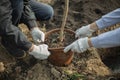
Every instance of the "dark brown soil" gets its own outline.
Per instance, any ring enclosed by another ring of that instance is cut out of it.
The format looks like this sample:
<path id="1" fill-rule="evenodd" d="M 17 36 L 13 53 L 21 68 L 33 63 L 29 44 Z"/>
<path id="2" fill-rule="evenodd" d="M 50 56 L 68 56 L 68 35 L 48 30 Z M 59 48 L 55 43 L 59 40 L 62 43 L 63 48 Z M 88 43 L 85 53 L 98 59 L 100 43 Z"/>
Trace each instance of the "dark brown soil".
<path id="1" fill-rule="evenodd" d="M 4 73 L 0 73 L 0 80 L 111 80 L 108 78 L 112 77 L 117 78 L 113 80 L 119 80 L 120 78 L 119 71 L 120 73 L 119 69 L 118 69 L 112 70 L 111 65 L 113 66 L 114 63 L 119 64 L 119 58 L 120 50 L 119 48 L 105 49 L 96 49 L 92 48 L 85 52 L 80 54 L 76 53 L 75 52 L 74 58 L 72 62 L 69 66 L 65 67 L 58 67 L 51 64 L 46 60 L 41 61 L 39 60 L 34 59 L 32 56 L 27 56 L 25 59 L 21 60 L 17 60 L 7 54 L 6 50 L 1 47 L 0 50 L 0 60 L 4 62 L 6 67 L 6 71 Z M 120 7 L 120 0 L 70 0 L 70 6 L 69 13 L 66 26 L 65 28 L 72 29 L 70 30 L 75 30 L 79 28 L 84 25 L 86 25 L 98 19 L 103 15 L 115 9 Z M 63 11 L 64 7 L 64 0 L 53 0 L 54 4 L 52 5 L 55 11 L 55 14 L 52 20 L 45 22 L 43 22 L 40 24 L 45 23 L 46 25 L 46 31 L 57 28 L 60 28 L 62 20 Z M 29 40 L 32 41 L 32 39 L 26 27 L 22 28 L 24 29 L 22 29 L 25 34 L 28 35 Z M 117 28 L 116 26 L 112 28 L 109 28 L 103 31 L 99 31 L 93 34 L 95 36 L 101 33 L 112 29 Z M 110 62 L 114 61 L 113 62 L 113 63 Z M 23 26 L 25 25 L 20 25 Z M 66 44 L 67 45 L 70 43 Z M 117 55 L 118 57 L 115 56 Z"/>
<path id="2" fill-rule="evenodd" d="M 62 42 L 60 39 L 60 30 L 55 32 L 49 33 L 47 33 L 47 35 L 45 43 L 49 45 L 49 48 L 54 48 L 63 47 L 67 46 L 74 41 L 75 41 L 75 36 L 74 31 L 68 32 L 70 31 L 64 31 L 64 33 L 63 37 L 64 37 Z"/>

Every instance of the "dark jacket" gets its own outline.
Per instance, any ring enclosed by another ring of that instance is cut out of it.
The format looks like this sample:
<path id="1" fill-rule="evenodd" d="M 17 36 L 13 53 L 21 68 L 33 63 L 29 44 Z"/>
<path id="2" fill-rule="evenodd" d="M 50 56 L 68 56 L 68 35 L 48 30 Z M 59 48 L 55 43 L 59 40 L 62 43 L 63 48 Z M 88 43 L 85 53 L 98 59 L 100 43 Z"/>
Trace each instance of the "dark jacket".
<path id="1" fill-rule="evenodd" d="M 0 3 L 0 36 L 5 37 L 6 37 L 6 41 L 7 41 L 18 48 L 22 49 L 26 51 L 32 46 L 32 43 L 29 42 L 26 37 L 19 29 L 19 28 L 12 24 L 12 17 L 11 13 L 12 15 L 12 10 L 10 0 L 1 0 Z M 29 20 L 33 20 L 34 22 L 35 18 L 34 16 L 33 13 L 28 14 L 30 13 L 26 12 L 23 12 L 25 13 L 29 13 L 27 14 L 25 14 L 24 18 L 26 18 L 26 22 L 28 19 L 28 25 L 29 23 L 30 25 Z M 29 16 L 29 15 L 33 15 L 33 16 Z"/>

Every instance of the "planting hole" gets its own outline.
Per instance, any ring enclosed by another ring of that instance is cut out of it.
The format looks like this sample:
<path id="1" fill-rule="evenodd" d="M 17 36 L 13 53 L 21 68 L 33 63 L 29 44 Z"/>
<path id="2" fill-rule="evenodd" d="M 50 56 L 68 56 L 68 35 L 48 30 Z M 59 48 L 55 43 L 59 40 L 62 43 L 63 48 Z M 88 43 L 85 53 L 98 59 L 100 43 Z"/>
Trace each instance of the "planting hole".
<path id="1" fill-rule="evenodd" d="M 116 73 L 120 72 L 120 55 L 114 55 L 116 56 L 112 56 L 106 57 L 107 58 L 103 59 L 103 63 L 107 66 L 112 70 L 115 72 L 118 72 Z"/>

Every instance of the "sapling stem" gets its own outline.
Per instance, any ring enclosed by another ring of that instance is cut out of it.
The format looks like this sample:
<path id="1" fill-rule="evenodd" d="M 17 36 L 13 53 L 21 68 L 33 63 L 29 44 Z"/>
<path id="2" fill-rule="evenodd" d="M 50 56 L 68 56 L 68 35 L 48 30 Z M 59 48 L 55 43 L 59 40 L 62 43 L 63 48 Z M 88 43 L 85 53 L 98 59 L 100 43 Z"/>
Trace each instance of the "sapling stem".
<path id="1" fill-rule="evenodd" d="M 62 42 L 64 38 L 64 27 L 65 27 L 68 14 L 69 6 L 69 0 L 65 0 L 65 7 L 63 16 L 61 28 L 60 33 L 60 41 Z"/>

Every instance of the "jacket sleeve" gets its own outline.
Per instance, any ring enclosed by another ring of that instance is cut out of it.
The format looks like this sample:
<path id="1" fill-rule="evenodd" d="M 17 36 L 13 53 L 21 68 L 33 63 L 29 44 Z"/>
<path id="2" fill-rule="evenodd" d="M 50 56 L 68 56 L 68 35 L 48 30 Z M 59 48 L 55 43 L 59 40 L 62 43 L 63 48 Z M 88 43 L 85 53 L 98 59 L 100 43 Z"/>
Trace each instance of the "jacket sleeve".
<path id="1" fill-rule="evenodd" d="M 30 29 L 37 26 L 36 19 L 36 18 L 33 11 L 32 10 L 30 5 L 29 4 L 29 0 L 24 0 L 24 8 L 23 13 L 21 18 L 21 22 L 22 22 L 27 25 L 28 28 Z"/>
<path id="2" fill-rule="evenodd" d="M 96 48 L 107 48 L 120 46 L 120 28 L 113 30 L 102 34 L 96 37 L 91 38 L 92 45 Z"/>
<path id="3" fill-rule="evenodd" d="M 12 19 L 11 13 L 12 15 L 12 10 L 11 5 L 9 0 L 1 0 L 0 5 L 0 36 L 4 36 L 7 37 L 9 43 L 10 42 L 12 44 L 16 45 L 17 47 L 22 49 L 26 51 L 33 45 L 28 41 L 26 37 L 19 29 L 19 28 L 13 25 L 12 24 L 11 17 Z"/>
<path id="4" fill-rule="evenodd" d="M 102 15 L 102 19 L 101 17 L 100 19 L 96 21 L 96 23 L 99 29 L 101 29 L 111 26 L 115 24 L 120 23 L 120 8 L 117 9 L 103 16 Z"/>

